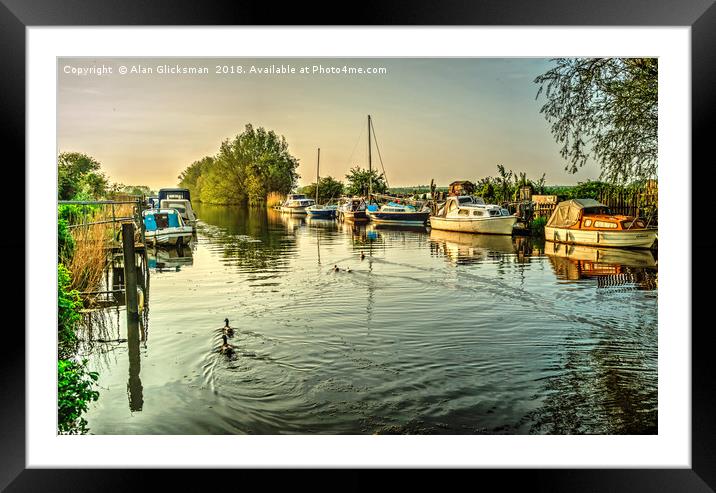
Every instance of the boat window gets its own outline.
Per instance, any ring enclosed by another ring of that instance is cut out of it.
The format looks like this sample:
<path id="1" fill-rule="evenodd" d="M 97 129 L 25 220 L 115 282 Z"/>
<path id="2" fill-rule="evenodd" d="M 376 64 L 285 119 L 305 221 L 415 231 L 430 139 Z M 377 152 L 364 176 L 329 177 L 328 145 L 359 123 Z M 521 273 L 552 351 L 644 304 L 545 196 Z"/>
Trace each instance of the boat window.
<path id="1" fill-rule="evenodd" d="M 469 210 L 465 209 L 460 209 L 458 212 L 459 215 L 464 216 L 468 216 L 469 214 Z"/>
<path id="2" fill-rule="evenodd" d="M 498 216 L 500 215 L 500 211 L 495 209 L 490 209 L 489 212 L 490 216 Z"/>
<path id="3" fill-rule="evenodd" d="M 474 212 L 473 210 L 473 215 L 476 216 L 483 216 L 484 214 L 484 212 L 479 210 L 475 210 Z"/>
<path id="4" fill-rule="evenodd" d="M 161 213 L 159 214 L 155 214 L 154 216 L 157 227 L 159 229 L 167 228 L 168 226 L 168 217 L 166 213 Z"/>
<path id="5" fill-rule="evenodd" d="M 598 228 L 608 228 L 615 229 L 617 228 L 617 224 L 615 223 L 603 221 L 594 221 L 594 226 Z"/>
<path id="6" fill-rule="evenodd" d="M 584 226 L 586 227 L 590 227 L 592 224 L 592 220 L 590 219 L 585 219 L 584 222 Z"/>
<path id="7" fill-rule="evenodd" d="M 473 202 L 472 198 L 470 197 L 460 197 L 458 200 L 460 204 L 471 203 Z"/>
<path id="8" fill-rule="evenodd" d="M 509 216 L 510 214 L 508 210 L 504 208 L 501 209 L 501 214 L 504 216 Z"/>

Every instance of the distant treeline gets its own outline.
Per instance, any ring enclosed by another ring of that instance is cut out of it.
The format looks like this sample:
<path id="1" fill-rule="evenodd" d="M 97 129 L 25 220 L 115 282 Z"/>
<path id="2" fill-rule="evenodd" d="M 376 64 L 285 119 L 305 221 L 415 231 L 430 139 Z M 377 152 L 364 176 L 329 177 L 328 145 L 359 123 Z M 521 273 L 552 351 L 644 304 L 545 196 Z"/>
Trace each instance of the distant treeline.
<path id="1" fill-rule="evenodd" d="M 211 204 L 258 204 L 265 203 L 267 196 L 272 193 L 287 194 L 293 189 L 299 176 L 296 171 L 298 160 L 289 153 L 285 138 L 261 127 L 256 129 L 251 124 L 247 124 L 243 133 L 222 143 L 217 154 L 213 156 L 207 156 L 189 165 L 179 176 L 179 185 L 191 191 L 192 199 Z"/>

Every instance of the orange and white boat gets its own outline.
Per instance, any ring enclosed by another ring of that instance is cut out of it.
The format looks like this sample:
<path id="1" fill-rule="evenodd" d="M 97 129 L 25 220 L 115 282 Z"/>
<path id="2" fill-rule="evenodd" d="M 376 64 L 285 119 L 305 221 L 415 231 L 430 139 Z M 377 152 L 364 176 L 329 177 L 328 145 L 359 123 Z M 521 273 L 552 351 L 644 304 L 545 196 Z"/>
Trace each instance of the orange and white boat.
<path id="1" fill-rule="evenodd" d="M 552 242 L 605 247 L 640 248 L 651 248 L 657 238 L 657 229 L 647 227 L 643 220 L 631 216 L 613 215 L 607 206 L 592 199 L 573 199 L 558 203 L 545 227 L 545 239 Z"/>

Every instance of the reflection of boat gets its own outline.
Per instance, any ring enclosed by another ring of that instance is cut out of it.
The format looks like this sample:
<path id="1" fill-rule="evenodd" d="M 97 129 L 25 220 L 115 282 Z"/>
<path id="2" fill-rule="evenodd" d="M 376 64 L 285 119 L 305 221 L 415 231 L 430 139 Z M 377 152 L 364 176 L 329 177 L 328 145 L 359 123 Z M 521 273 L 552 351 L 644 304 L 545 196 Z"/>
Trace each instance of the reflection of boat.
<path id="1" fill-rule="evenodd" d="M 151 268 L 161 269 L 168 268 L 178 268 L 182 266 L 189 266 L 193 265 L 193 258 L 191 249 L 187 247 L 182 247 L 180 246 L 175 248 L 161 249 L 147 249 L 148 265 Z"/>
<path id="2" fill-rule="evenodd" d="M 657 267 L 657 263 L 651 251 L 647 249 L 638 249 L 602 248 L 580 245 L 570 245 L 551 242 L 545 242 L 545 253 L 549 256 L 561 257 L 594 265 L 603 264 L 619 265 L 632 267 L 651 268 Z"/>
<path id="3" fill-rule="evenodd" d="M 367 213 L 371 221 L 380 224 L 424 225 L 427 221 L 429 216 L 429 211 L 417 211 L 415 207 L 405 204 L 399 204 L 394 202 L 390 202 L 373 211 L 369 206 Z"/>
<path id="4" fill-rule="evenodd" d="M 359 197 L 345 197 L 340 199 L 337 210 L 337 216 L 339 220 L 356 221 L 367 221 L 368 217 L 366 211 L 366 204 L 364 199 Z"/>
<path id="5" fill-rule="evenodd" d="M 289 194 L 285 202 L 280 207 L 281 212 L 292 214 L 306 214 L 306 207 L 314 205 L 315 201 L 312 199 L 307 198 L 304 194 Z"/>
<path id="6" fill-rule="evenodd" d="M 602 247 L 621 247 L 650 248 L 656 240 L 657 230 L 653 228 L 647 228 L 642 220 L 629 216 L 613 215 L 605 205 L 591 199 L 574 199 L 561 202 L 556 207 L 545 227 L 545 240 L 554 242 L 595 246 Z"/>
<path id="7" fill-rule="evenodd" d="M 468 196 L 450 196 L 436 215 L 430 216 L 430 228 L 458 232 L 511 235 L 513 227 L 518 218 L 514 215 L 510 215 L 508 210 L 492 204 L 485 204 L 481 198 Z"/>
<path id="8" fill-rule="evenodd" d="M 144 211 L 143 215 L 145 227 L 145 238 L 148 243 L 160 245 L 175 245 L 187 244 L 191 240 L 193 232 L 192 226 L 185 225 L 181 216 L 177 210 L 173 209 L 150 209 Z"/>
<path id="9" fill-rule="evenodd" d="M 511 236 L 503 235 L 486 235 L 480 234 L 455 232 L 431 229 L 430 234 L 430 240 L 438 249 L 441 253 L 457 262 L 473 262 L 483 260 L 495 255 L 499 256 L 506 255 L 510 255 L 515 253 L 515 248 Z"/>

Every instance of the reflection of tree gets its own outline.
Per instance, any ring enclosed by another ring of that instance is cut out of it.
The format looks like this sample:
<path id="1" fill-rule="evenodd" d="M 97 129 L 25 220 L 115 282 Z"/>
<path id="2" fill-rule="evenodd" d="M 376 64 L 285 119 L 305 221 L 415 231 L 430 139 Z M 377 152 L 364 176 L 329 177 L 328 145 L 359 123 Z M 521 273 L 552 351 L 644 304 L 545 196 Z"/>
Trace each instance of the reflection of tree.
<path id="1" fill-rule="evenodd" d="M 536 433 L 565 434 L 654 434 L 658 432 L 657 391 L 657 349 L 655 327 L 636 327 L 627 333 L 623 328 L 605 326 L 599 329 L 601 333 L 593 335 L 600 340 L 592 350 L 585 350 L 585 340 L 588 336 L 571 336 L 564 341 L 565 353 L 564 362 L 558 374 L 548 379 L 545 388 L 547 395 L 541 407 L 527 417 L 533 424 L 529 432 Z"/>
<path id="2" fill-rule="evenodd" d="M 202 204 L 196 208 L 201 221 L 209 226 L 202 226 L 201 233 L 212 238 L 212 244 L 222 248 L 224 258 L 228 260 L 228 264 L 242 268 L 270 270 L 287 264 L 289 256 L 295 255 L 296 240 L 294 236 L 286 234 L 289 225 L 282 221 L 279 213 L 270 209 L 258 208 L 213 206 Z"/>

